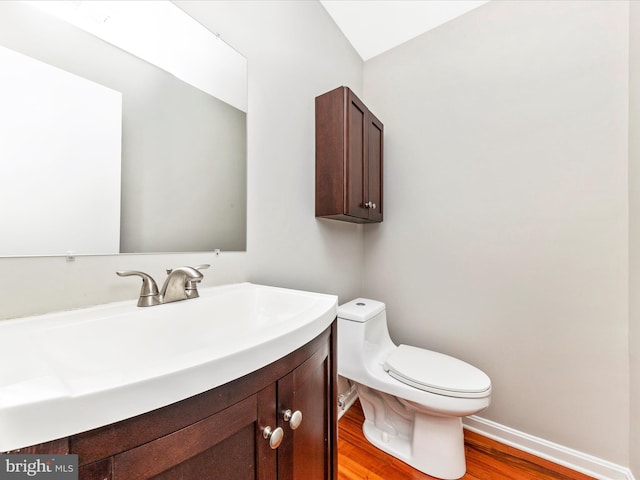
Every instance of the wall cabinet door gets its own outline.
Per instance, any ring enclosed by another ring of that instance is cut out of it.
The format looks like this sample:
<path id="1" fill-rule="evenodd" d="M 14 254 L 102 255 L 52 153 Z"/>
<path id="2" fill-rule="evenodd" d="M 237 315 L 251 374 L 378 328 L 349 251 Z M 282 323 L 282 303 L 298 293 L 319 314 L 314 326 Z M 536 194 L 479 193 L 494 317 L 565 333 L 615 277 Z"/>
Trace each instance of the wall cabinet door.
<path id="1" fill-rule="evenodd" d="M 358 223 L 381 222 L 383 218 L 383 125 L 354 93 L 346 87 L 340 87 L 316 98 L 316 216 Z"/>
<path id="2" fill-rule="evenodd" d="M 367 209 L 368 220 L 374 222 L 382 222 L 383 216 L 383 125 L 370 111 L 366 121 L 367 132 L 366 137 L 367 152 L 366 153 L 367 163 L 365 171 L 367 172 L 366 186 L 362 189 L 366 192 L 365 197 L 365 205 Z"/>

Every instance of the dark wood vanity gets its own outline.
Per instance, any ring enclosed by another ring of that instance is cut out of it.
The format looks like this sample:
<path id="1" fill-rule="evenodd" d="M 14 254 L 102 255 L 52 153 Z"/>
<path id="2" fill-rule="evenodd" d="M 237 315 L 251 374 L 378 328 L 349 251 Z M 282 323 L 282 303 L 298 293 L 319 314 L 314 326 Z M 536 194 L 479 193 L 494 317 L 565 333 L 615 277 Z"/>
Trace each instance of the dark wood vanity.
<path id="1" fill-rule="evenodd" d="M 316 130 L 316 216 L 357 223 L 368 223 L 381 222 L 383 218 L 383 124 L 348 87 L 340 87 L 315 98 Z"/>
<path id="2" fill-rule="evenodd" d="M 148 413 L 66 438 L 23 449 L 19 453 L 79 454 L 80 480 L 191 479 L 328 480 L 337 478 L 336 321 L 313 340 L 286 356 L 248 375 L 198 395 Z M 283 429 L 283 439 L 277 448 L 271 448 L 269 438 L 265 438 L 265 427 Z M 302 423 L 294 430 L 284 414 L 287 410 L 302 412 Z"/>

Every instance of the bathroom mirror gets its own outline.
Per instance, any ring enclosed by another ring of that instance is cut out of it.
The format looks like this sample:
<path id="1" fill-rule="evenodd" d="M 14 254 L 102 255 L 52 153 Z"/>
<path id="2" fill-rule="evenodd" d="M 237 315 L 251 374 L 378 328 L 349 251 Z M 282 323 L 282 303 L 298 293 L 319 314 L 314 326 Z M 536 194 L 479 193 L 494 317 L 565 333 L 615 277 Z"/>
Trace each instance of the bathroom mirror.
<path id="1" fill-rule="evenodd" d="M 119 2 L 30 2 L 0 1 L 0 91 L 5 92 L 0 115 L 0 161 L 3 173 L 0 183 L 0 218 L 4 240 L 0 237 L 0 256 L 185 252 L 246 250 L 246 59 L 173 4 L 165 1 Z M 77 9 L 88 4 L 82 13 L 90 28 L 124 30 L 128 23 L 134 41 L 143 44 L 132 49 L 112 39 L 103 39 L 31 4 L 65 4 Z M 142 19 L 132 20 L 119 10 L 127 6 L 156 7 L 170 16 L 142 11 Z M 146 48 L 152 59 L 142 61 Z M 218 49 L 223 60 L 212 58 Z"/>

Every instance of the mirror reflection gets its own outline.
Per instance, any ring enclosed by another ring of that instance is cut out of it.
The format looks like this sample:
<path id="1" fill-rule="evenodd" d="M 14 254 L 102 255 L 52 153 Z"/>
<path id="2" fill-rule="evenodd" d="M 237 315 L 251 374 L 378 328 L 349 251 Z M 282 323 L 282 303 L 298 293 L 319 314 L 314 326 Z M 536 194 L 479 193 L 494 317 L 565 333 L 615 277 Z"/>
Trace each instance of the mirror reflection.
<path id="1" fill-rule="evenodd" d="M 226 61 L 243 65 L 242 81 L 234 80 L 218 65 L 192 69 L 201 79 L 190 80 L 187 61 L 171 73 L 134 55 L 25 2 L 0 2 L 0 93 L 2 104 L 12 106 L 0 112 L 0 159 L 4 172 L 0 183 L 0 218 L 6 238 L 0 240 L 1 256 L 169 252 L 246 250 L 246 60 L 206 30 L 201 51 L 211 58 L 210 41 L 224 46 Z M 169 2 L 141 2 L 175 9 L 182 17 L 198 26 L 186 28 L 202 34 L 203 27 Z M 93 10 L 92 19 L 118 26 L 116 13 Z M 179 58 L 192 57 L 191 65 L 203 65 L 197 51 L 178 54 Z M 221 93 L 225 83 L 240 87 L 242 95 Z M 161 46 L 148 38 L 147 45 L 156 45 L 161 53 L 168 50 L 180 51 L 180 46 Z M 102 3 L 125 5 L 140 2 L 86 2 L 95 7 Z M 222 88 L 206 80 L 206 75 L 222 80 Z M 159 21 L 146 14 L 146 23 L 157 26 Z M 165 40 L 171 38 L 170 27 L 163 26 Z M 85 2 L 59 2 L 78 5 Z M 210 95 L 216 88 L 218 98 Z"/>

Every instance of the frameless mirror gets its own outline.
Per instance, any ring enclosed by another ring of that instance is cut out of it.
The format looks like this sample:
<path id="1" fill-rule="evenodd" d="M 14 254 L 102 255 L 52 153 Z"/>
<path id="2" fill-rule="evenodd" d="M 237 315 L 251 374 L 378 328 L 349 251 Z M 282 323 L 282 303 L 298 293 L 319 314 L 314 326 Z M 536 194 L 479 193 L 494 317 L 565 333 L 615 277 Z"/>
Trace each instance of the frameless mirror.
<path id="1" fill-rule="evenodd" d="M 4 229 L 0 241 L 0 256 L 180 252 L 246 249 L 246 59 L 169 1 L 128 1 L 0 2 L 0 130 L 0 223 Z"/>

